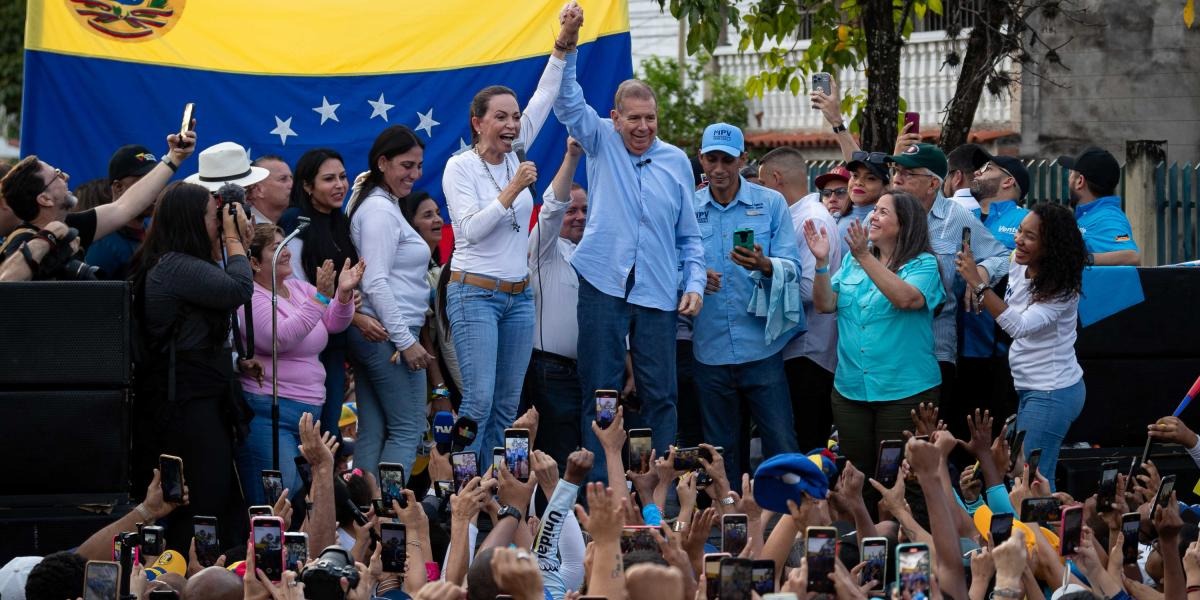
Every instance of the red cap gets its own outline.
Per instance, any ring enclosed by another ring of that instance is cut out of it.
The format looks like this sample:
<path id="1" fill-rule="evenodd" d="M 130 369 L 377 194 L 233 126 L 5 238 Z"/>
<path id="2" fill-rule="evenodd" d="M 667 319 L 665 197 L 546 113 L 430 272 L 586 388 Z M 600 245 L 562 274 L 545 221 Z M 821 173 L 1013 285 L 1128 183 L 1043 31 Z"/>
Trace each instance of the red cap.
<path id="1" fill-rule="evenodd" d="M 814 183 L 818 189 L 823 188 L 826 183 L 836 179 L 848 182 L 850 177 L 850 172 L 843 166 L 839 165 L 830 171 L 823 174 L 815 178 Z"/>

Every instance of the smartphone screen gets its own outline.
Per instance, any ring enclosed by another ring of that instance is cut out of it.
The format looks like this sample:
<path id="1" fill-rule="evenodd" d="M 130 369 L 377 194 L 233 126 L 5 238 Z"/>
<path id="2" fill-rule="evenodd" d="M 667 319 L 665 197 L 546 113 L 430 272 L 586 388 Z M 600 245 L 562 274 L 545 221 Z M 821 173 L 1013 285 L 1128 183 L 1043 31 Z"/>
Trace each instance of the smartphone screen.
<path id="1" fill-rule="evenodd" d="M 1149 515 L 1150 520 L 1153 521 L 1159 507 L 1166 506 L 1169 501 L 1175 485 L 1175 474 L 1170 474 L 1162 477 L 1159 489 L 1156 493 L 1155 499 Z"/>
<path id="2" fill-rule="evenodd" d="M 970 227 L 965 226 L 962 228 L 961 241 L 961 246 L 965 248 L 969 247 L 971 243 L 971 238 L 972 232 Z"/>
<path id="3" fill-rule="evenodd" d="M 773 560 L 767 559 L 765 560 L 754 560 L 752 563 L 752 573 L 751 577 L 753 590 L 760 596 L 775 592 L 775 564 Z"/>
<path id="4" fill-rule="evenodd" d="M 752 583 L 752 560 L 730 557 L 722 560 L 720 565 L 719 588 L 719 599 L 751 599 Z"/>
<path id="5" fill-rule="evenodd" d="M 393 573 L 398 573 L 404 570 L 406 554 L 406 528 L 403 524 L 386 522 L 381 524 L 381 536 L 383 545 L 381 555 L 383 571 Z"/>
<path id="6" fill-rule="evenodd" d="M 1040 497 L 1036 498 L 1025 498 L 1022 502 L 1020 520 L 1026 523 L 1044 523 L 1057 522 L 1061 515 L 1062 508 L 1061 503 L 1058 499 L 1051 497 Z"/>
<path id="7" fill-rule="evenodd" d="M 492 463 L 491 470 L 492 476 L 498 478 L 499 476 L 499 471 L 503 466 L 505 458 L 505 447 L 494 447 L 492 450 Z"/>
<path id="8" fill-rule="evenodd" d="M 1122 532 L 1124 537 L 1122 549 L 1123 559 L 1123 565 L 1137 564 L 1139 547 L 1138 546 L 1140 530 L 1140 514 L 1136 512 L 1124 514 L 1122 518 Z"/>
<path id="9" fill-rule="evenodd" d="M 194 516 L 193 521 L 193 532 L 198 562 L 205 567 L 214 566 L 221 553 L 217 530 L 217 518 L 210 516 Z"/>
<path id="10" fill-rule="evenodd" d="M 141 554 L 147 556 L 158 556 L 162 554 L 165 549 L 165 541 L 163 528 L 159 526 L 148 526 L 141 527 L 140 536 L 140 542 Z"/>
<path id="11" fill-rule="evenodd" d="M 710 463 L 712 459 L 711 454 L 708 450 L 697 447 L 691 447 L 689 448 L 677 448 L 675 451 L 674 468 L 679 471 L 687 471 L 703 469 L 703 465 L 700 460 L 701 456 Z"/>
<path id="12" fill-rule="evenodd" d="M 917 598 L 919 593 L 923 598 L 929 596 L 931 575 L 929 551 L 925 544 L 903 544 L 897 548 L 897 576 L 902 598 Z"/>
<path id="13" fill-rule="evenodd" d="M 1030 450 L 1028 461 L 1030 477 L 1035 479 L 1040 464 L 1040 460 L 1042 453 L 1042 448 Z M 1052 479 L 1054 474 L 1047 475 L 1047 479 Z"/>
<path id="14" fill-rule="evenodd" d="M 1098 488 L 1097 511 L 1104 512 L 1111 510 L 1111 504 L 1115 502 L 1118 470 L 1117 466 L 1112 463 L 1106 463 L 1103 469 Z"/>
<path id="15" fill-rule="evenodd" d="M 887 551 L 887 538 L 865 538 L 862 543 L 860 551 L 860 562 L 867 563 L 862 572 L 861 584 L 865 584 L 871 581 L 876 581 L 875 589 L 882 590 L 886 579 Z"/>
<path id="16" fill-rule="evenodd" d="M 1013 521 L 1013 515 L 1010 513 L 997 513 L 992 515 L 989 531 L 989 539 L 993 548 L 998 546 L 1008 540 L 1011 536 Z"/>
<path id="17" fill-rule="evenodd" d="M 83 596 L 84 600 L 118 600 L 119 594 L 120 568 L 119 564 L 115 562 L 99 561 L 90 561 L 86 564 Z"/>
<path id="18" fill-rule="evenodd" d="M 182 458 L 163 454 L 159 458 L 160 483 L 164 501 L 177 504 L 183 502 L 184 489 L 183 468 Z"/>
<path id="19" fill-rule="evenodd" d="M 652 467 L 649 463 L 652 447 L 652 430 L 643 428 L 641 429 L 632 429 L 628 432 L 629 456 L 629 468 L 636 473 L 645 473 Z"/>
<path id="20" fill-rule="evenodd" d="M 1009 464 L 1009 468 L 1017 464 L 1018 459 L 1022 456 L 1022 448 L 1026 433 L 1025 431 L 1017 431 L 1010 447 Z M 1007 468 L 1004 472 L 1008 472 Z"/>
<path id="21" fill-rule="evenodd" d="M 615 419 L 618 399 L 618 392 L 615 390 L 597 390 L 595 393 L 596 409 L 596 422 L 600 428 L 605 429 L 611 425 Z"/>
<path id="22" fill-rule="evenodd" d="M 522 482 L 528 481 L 530 474 L 530 468 L 529 429 L 505 429 L 505 461 L 512 475 Z"/>
<path id="23" fill-rule="evenodd" d="M 828 575 L 833 572 L 836 556 L 837 532 L 835 528 L 817 527 L 809 527 L 806 531 L 806 558 L 808 570 L 808 591 L 820 593 L 834 593 L 834 586 Z"/>
<path id="24" fill-rule="evenodd" d="M 1082 506 L 1075 506 L 1064 508 L 1062 512 L 1060 530 L 1060 556 L 1072 556 L 1076 554 L 1077 547 L 1081 540 L 1083 515 Z"/>
<path id="25" fill-rule="evenodd" d="M 282 520 L 276 517 L 255 517 L 252 521 L 252 530 L 256 567 L 262 569 L 271 581 L 280 581 L 283 569 L 283 533 Z"/>
<path id="26" fill-rule="evenodd" d="M 441 500 L 448 500 L 450 496 L 454 493 L 454 482 L 452 481 L 439 480 L 435 482 L 435 493 Z"/>
<path id="27" fill-rule="evenodd" d="M 190 102 L 186 104 L 185 103 L 180 130 L 180 135 L 186 132 L 192 130 L 192 124 L 191 122 L 194 117 L 195 107 L 194 103 Z"/>
<path id="28" fill-rule="evenodd" d="M 284 542 L 286 550 L 288 564 L 298 572 L 301 568 L 295 568 L 298 561 L 302 566 L 308 562 L 308 537 L 306 533 L 300 532 L 284 532 Z"/>
<path id="29" fill-rule="evenodd" d="M 263 505 L 253 505 L 248 508 L 248 515 L 252 518 L 259 516 L 273 516 L 273 509 L 271 506 Z"/>
<path id="30" fill-rule="evenodd" d="M 885 440 L 880 443 L 875 479 L 885 486 L 889 487 L 894 484 L 898 476 L 903 456 L 903 442 L 899 440 Z"/>
<path id="31" fill-rule="evenodd" d="M 281 472 L 276 470 L 261 470 L 261 476 L 262 486 L 265 498 L 267 504 L 274 505 L 282 494 L 283 490 L 283 482 Z"/>
<path id="32" fill-rule="evenodd" d="M 717 600 L 718 598 L 720 575 L 720 568 L 722 559 L 730 557 L 725 553 L 711 553 L 704 556 L 704 572 L 707 584 L 706 591 L 708 600 Z"/>
<path id="33" fill-rule="evenodd" d="M 466 451 L 452 454 L 452 464 L 454 479 L 454 487 L 456 491 L 461 490 L 464 485 L 479 474 L 477 462 L 477 457 L 474 452 Z"/>
<path id="34" fill-rule="evenodd" d="M 748 517 L 744 514 L 727 514 L 722 517 L 721 538 L 721 550 L 733 556 L 739 555 L 746 546 L 748 533 Z"/>
<path id="35" fill-rule="evenodd" d="M 644 551 L 651 551 L 655 553 L 662 553 L 651 531 L 656 527 L 646 526 L 627 526 L 622 529 L 620 541 L 620 546 L 622 555 L 641 550 Z"/>
<path id="36" fill-rule="evenodd" d="M 384 509 L 383 516 L 394 516 L 393 505 L 393 500 L 399 503 L 402 509 L 407 507 L 407 501 L 403 493 L 404 485 L 405 470 L 402 464 L 396 463 L 380 462 L 379 467 L 379 479 L 380 493 Z"/>

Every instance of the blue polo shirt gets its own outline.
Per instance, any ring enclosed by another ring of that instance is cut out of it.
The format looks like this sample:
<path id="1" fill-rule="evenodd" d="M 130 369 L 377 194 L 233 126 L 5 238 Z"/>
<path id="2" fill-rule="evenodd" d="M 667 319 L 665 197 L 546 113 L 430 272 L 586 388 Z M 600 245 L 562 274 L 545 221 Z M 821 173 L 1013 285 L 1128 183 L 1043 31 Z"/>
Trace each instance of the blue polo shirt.
<path id="1" fill-rule="evenodd" d="M 715 365 L 743 364 L 767 358 L 779 352 L 797 333 L 805 330 L 802 312 L 800 326 L 778 337 L 769 345 L 763 344 L 767 318 L 753 315 L 747 309 L 757 285 L 770 286 L 771 279 L 761 278 L 761 283 L 751 276 L 751 271 L 735 263 L 730 257 L 733 250 L 734 231 L 744 228 L 754 229 L 754 243 L 760 246 L 765 256 L 793 262 L 799 272 L 800 262 L 796 236 L 785 199 L 779 193 L 741 178 L 738 191 L 729 205 L 723 206 L 713 200 L 709 187 L 696 191 L 694 198 L 695 217 L 699 227 L 707 268 L 722 274 L 720 291 L 705 295 L 702 310 L 693 323 L 693 349 L 696 360 L 702 364 Z"/>
<path id="2" fill-rule="evenodd" d="M 1138 251 L 1138 247 L 1133 239 L 1131 226 L 1121 207 L 1121 198 L 1117 196 L 1104 196 L 1089 203 L 1076 206 L 1075 215 L 1088 252 L 1093 254 L 1129 250 Z"/>
<path id="3" fill-rule="evenodd" d="M 833 291 L 837 294 L 838 356 L 834 386 L 843 397 L 859 401 L 892 401 L 909 397 L 941 384 L 941 375 L 934 347 L 933 310 L 945 300 L 945 292 L 939 272 L 938 260 L 930 253 L 922 253 L 899 268 L 896 275 L 906 283 L 915 287 L 925 298 L 924 307 L 914 310 L 901 310 L 891 303 L 852 255 L 845 257 L 842 265 L 831 281 Z"/>
<path id="4" fill-rule="evenodd" d="M 1016 200 L 1005 200 L 990 203 L 989 210 L 984 223 L 992 233 L 996 240 L 1000 242 L 1009 250 L 1013 250 L 1015 246 L 1015 236 L 1021 222 L 1030 211 L 1025 208 L 1018 206 Z"/>
<path id="5" fill-rule="evenodd" d="M 994 319 L 985 310 L 977 314 L 960 311 L 962 337 L 960 350 L 963 357 L 974 358 L 1002 357 L 1007 355 L 1007 345 L 996 343 Z M 1017 205 L 1016 199 L 990 202 L 989 212 L 984 220 L 984 224 L 998 241 L 1011 251 L 1015 248 L 1015 235 L 1021 222 L 1030 211 Z M 958 293 L 960 297 L 966 286 Z"/>

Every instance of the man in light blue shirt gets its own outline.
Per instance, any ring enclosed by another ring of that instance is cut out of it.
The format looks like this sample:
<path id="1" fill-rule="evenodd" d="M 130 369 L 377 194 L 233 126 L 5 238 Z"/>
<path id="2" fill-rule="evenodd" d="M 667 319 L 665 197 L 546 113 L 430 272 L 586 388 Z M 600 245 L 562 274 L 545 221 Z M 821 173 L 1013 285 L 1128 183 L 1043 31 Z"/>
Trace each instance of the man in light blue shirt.
<path id="1" fill-rule="evenodd" d="M 694 205 L 703 243 L 707 270 L 706 303 L 694 322 L 693 347 L 696 362 L 694 375 L 699 393 L 704 437 L 709 444 L 725 447 L 724 462 L 731 487 L 740 489 L 740 473 L 749 471 L 748 457 L 740 449 L 742 408 L 748 406 L 762 440 L 764 457 L 799 451 L 795 436 L 791 404 L 781 351 L 794 336 L 804 331 L 804 316 L 800 294 L 800 259 L 794 230 L 785 198 L 780 193 L 747 181 L 738 174 L 745 162 L 743 135 L 739 128 L 722 122 L 705 128 L 699 160 L 710 185 L 695 192 Z M 791 316 L 787 315 L 789 297 L 794 304 Z M 782 323 L 772 328 L 772 317 Z M 762 311 L 751 310 L 762 304 Z"/>
<path id="2" fill-rule="evenodd" d="M 606 468 L 603 451 L 590 426 L 595 417 L 594 392 L 599 389 L 621 390 L 624 380 L 625 339 L 628 335 L 640 408 L 626 407 L 626 422 L 633 427 L 651 427 L 653 447 L 664 457 L 676 434 L 676 406 L 675 340 L 676 312 L 694 317 L 700 311 L 705 280 L 703 251 L 691 201 L 694 188 L 691 165 L 683 151 L 657 138 L 657 103 L 652 89 L 641 81 L 627 80 L 618 87 L 609 119 L 603 119 L 586 102 L 576 74 L 577 52 L 567 54 L 562 84 L 554 108 L 556 116 L 585 150 L 591 201 L 584 237 L 570 260 L 578 274 L 579 372 L 583 393 L 582 430 L 585 446 L 597 455 L 592 474 L 603 481 Z"/>

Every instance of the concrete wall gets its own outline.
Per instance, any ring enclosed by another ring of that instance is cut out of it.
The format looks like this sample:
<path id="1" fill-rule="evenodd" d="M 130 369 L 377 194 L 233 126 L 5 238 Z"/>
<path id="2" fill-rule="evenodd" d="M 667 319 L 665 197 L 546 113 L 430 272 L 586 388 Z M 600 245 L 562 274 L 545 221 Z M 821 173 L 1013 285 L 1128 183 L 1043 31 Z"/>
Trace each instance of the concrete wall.
<path id="1" fill-rule="evenodd" d="M 679 22 L 670 15 L 669 8 L 661 12 L 657 0 L 629 0 L 630 35 L 631 39 L 633 65 L 635 73 L 640 72 L 642 60 L 652 56 L 671 58 L 678 58 Z"/>
<path id="2" fill-rule="evenodd" d="M 1048 70 L 1049 78 L 1066 87 L 1059 87 L 1026 75 L 1021 92 L 1021 155 L 1047 157 L 1076 153 L 1088 145 L 1101 145 L 1123 161 L 1126 139 L 1168 140 L 1168 161 L 1200 160 L 1200 22 L 1189 31 L 1182 21 L 1183 0 L 1081 0 L 1075 6 L 1087 10 L 1078 21 L 1063 16 L 1037 23 L 1037 31 L 1052 47 L 1073 38 L 1059 53 L 1063 66 Z M 1062 2 L 1063 8 L 1071 8 L 1072 3 Z"/>

